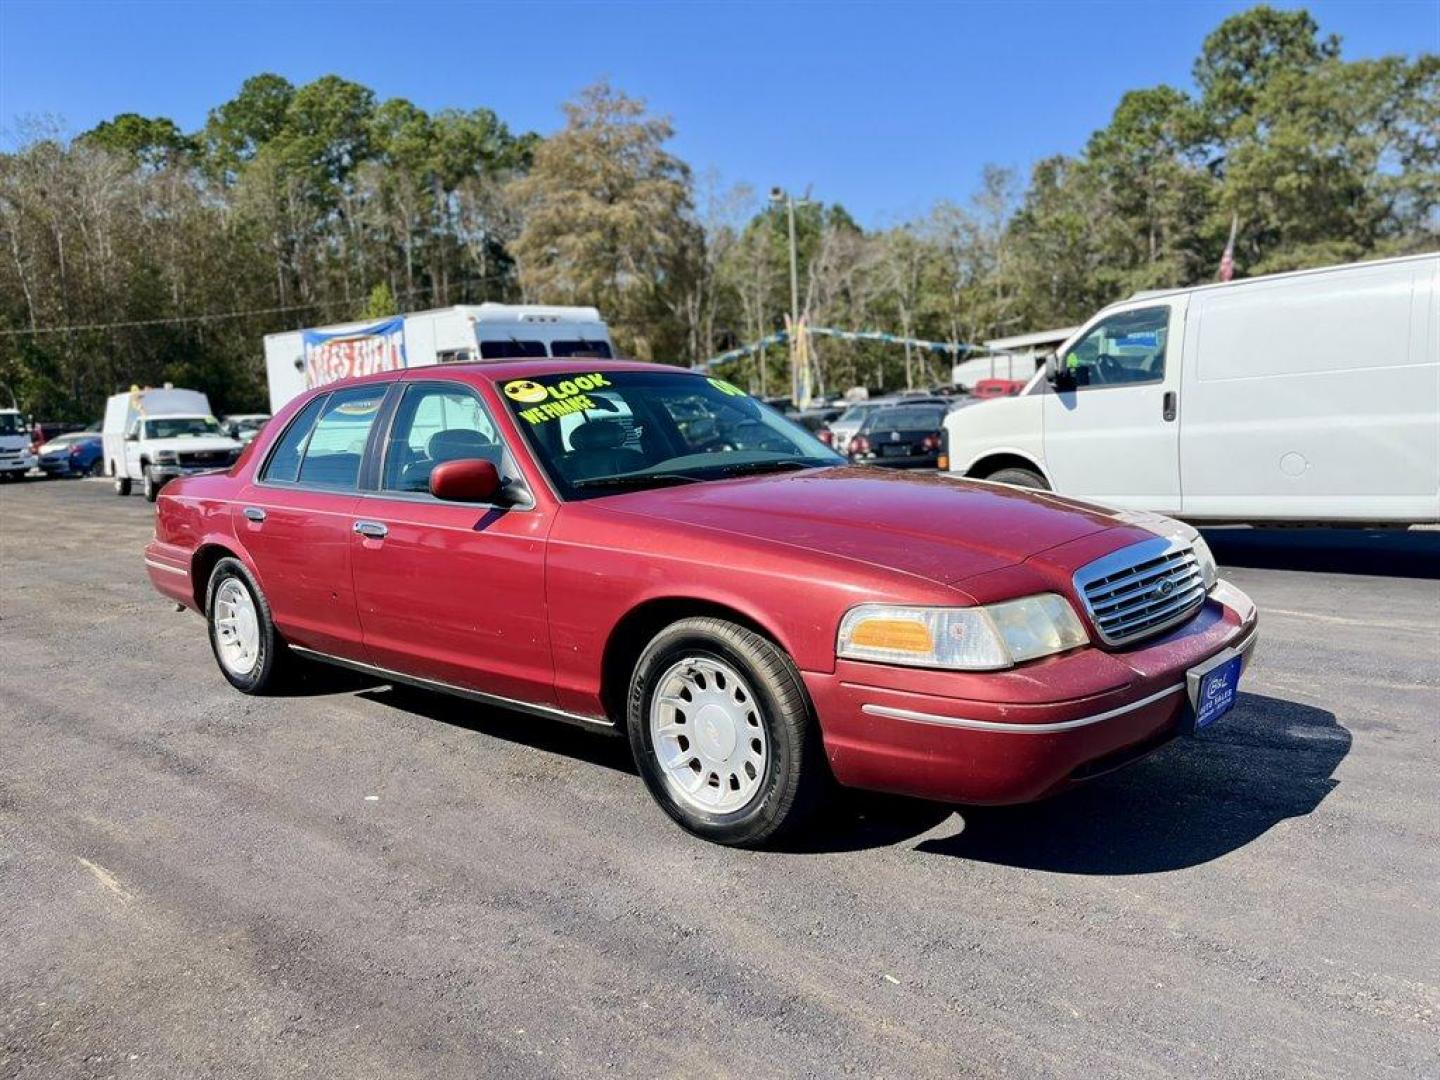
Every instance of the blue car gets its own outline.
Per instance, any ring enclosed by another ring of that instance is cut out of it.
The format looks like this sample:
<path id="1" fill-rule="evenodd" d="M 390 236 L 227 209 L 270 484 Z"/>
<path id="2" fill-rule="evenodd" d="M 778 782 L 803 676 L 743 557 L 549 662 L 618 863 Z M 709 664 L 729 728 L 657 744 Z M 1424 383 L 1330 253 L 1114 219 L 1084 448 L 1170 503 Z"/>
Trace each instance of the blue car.
<path id="1" fill-rule="evenodd" d="M 41 446 L 38 452 L 38 466 L 48 477 L 103 475 L 102 435 L 96 433 L 79 433 L 60 435 Z"/>

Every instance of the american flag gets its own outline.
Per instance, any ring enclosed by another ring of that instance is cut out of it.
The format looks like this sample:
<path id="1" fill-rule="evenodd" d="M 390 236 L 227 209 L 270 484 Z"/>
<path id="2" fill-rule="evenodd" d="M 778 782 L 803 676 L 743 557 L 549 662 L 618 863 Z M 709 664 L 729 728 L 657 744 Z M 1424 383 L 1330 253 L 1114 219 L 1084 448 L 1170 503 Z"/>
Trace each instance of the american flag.
<path id="1" fill-rule="evenodd" d="M 1238 215 L 1232 215 L 1232 224 L 1228 241 L 1221 258 L 1218 278 L 1219 282 L 1229 282 L 1234 277 L 1234 247 L 1238 224 Z"/>

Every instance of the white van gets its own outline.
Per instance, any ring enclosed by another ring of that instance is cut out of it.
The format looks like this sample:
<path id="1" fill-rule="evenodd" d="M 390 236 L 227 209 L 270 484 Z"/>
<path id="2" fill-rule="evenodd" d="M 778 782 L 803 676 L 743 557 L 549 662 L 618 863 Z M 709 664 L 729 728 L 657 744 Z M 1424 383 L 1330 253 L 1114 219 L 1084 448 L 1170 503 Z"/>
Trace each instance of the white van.
<path id="1" fill-rule="evenodd" d="M 608 328 L 596 308 L 482 303 L 419 312 L 375 321 L 350 323 L 265 335 L 264 344 L 271 413 L 305 390 L 345 377 L 401 368 L 453 362 L 575 356 L 611 358 L 614 354 Z"/>
<path id="2" fill-rule="evenodd" d="M 1440 521 L 1440 254 L 1426 254 L 1136 296 L 1102 310 L 1067 339 L 1020 395 L 951 413 L 946 419 L 948 466 L 953 474 L 1042 488 L 1119 507 L 1152 510 L 1197 521 L 1427 524 Z"/>
<path id="3" fill-rule="evenodd" d="M 25 418 L 16 408 L 0 409 L 0 479 L 21 478 L 37 464 L 37 458 L 31 449 L 31 429 Z"/>
<path id="4" fill-rule="evenodd" d="M 212 413 L 206 395 L 197 391 L 167 387 L 133 391 L 108 398 L 101 432 L 106 475 L 113 476 L 117 495 L 129 495 L 133 481 L 140 480 L 146 500 L 154 502 L 162 486 L 174 477 L 207 470 L 230 467 L 243 449 L 240 442 L 227 436 Z"/>

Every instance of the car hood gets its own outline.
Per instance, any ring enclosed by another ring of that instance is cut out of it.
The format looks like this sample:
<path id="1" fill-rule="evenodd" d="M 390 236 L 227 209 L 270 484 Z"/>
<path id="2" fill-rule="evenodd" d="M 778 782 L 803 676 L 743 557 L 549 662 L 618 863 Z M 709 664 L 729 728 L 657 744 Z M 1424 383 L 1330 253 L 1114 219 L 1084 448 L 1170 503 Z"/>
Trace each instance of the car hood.
<path id="1" fill-rule="evenodd" d="M 722 531 L 894 569 L 948 585 L 1015 564 L 1041 552 L 1117 526 L 1137 526 L 1136 515 L 1110 511 L 1049 494 L 981 482 L 864 468 L 839 467 L 727 481 L 717 481 L 618 495 L 604 500 L 607 509 Z"/>
<path id="2" fill-rule="evenodd" d="M 187 436 L 178 438 L 145 440 L 143 444 L 147 451 L 206 452 L 220 450 L 232 451 L 240 449 L 241 443 L 228 437 L 218 436 L 201 437 Z"/>

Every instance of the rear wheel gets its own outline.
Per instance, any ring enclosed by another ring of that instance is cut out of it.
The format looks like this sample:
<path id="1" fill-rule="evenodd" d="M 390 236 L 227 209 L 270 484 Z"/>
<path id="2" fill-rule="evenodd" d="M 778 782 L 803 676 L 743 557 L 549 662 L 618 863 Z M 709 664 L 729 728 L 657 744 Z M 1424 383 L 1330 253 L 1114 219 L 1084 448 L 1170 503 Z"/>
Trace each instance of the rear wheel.
<path id="1" fill-rule="evenodd" d="M 627 710 L 628 734 L 639 770 L 650 792 L 670 816 L 689 831 L 713 841 L 736 846 L 759 846 L 801 826 L 820 802 L 830 777 L 808 698 L 793 663 L 776 645 L 748 629 L 714 617 L 684 618 L 659 633 L 644 650 L 633 672 Z"/>
<path id="2" fill-rule="evenodd" d="M 132 482 L 129 477 L 123 477 L 116 474 L 114 480 L 114 491 L 117 496 L 128 496 L 131 492 Z"/>
<path id="3" fill-rule="evenodd" d="M 212 571 L 207 588 L 206 614 L 212 648 L 222 675 L 237 689 L 248 694 L 262 694 L 280 688 L 289 671 L 291 656 L 275 629 L 268 603 L 242 563 L 234 557 L 219 559 Z"/>
<path id="4" fill-rule="evenodd" d="M 88 471 L 88 475 L 92 477 L 102 477 L 104 474 L 104 466 L 103 459 L 97 458 L 92 464 Z"/>
<path id="5" fill-rule="evenodd" d="M 987 475 L 986 479 L 992 482 L 1030 489 L 1048 491 L 1049 487 L 1043 476 L 1032 470 L 1019 467 L 1008 467 Z"/>

